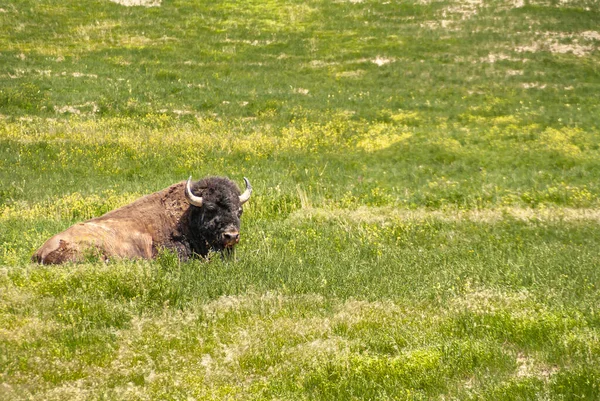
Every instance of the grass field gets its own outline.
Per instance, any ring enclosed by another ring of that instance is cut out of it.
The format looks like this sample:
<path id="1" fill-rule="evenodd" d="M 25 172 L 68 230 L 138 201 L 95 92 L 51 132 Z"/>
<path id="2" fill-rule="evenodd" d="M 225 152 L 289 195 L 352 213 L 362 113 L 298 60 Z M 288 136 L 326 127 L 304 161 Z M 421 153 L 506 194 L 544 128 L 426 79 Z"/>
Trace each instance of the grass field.
<path id="1" fill-rule="evenodd" d="M 129 7 L 106 0 L 0 0 L 0 400 L 454 400 L 600 400 L 600 4 L 595 0 L 262 0 L 208 2 L 189 0 L 137 1 L 154 5 Z M 63 266 L 35 266 L 28 259 L 44 240 L 61 230 L 189 177 L 197 179 L 207 175 L 227 175 L 241 185 L 245 175 L 256 189 L 245 210 L 236 261 L 182 262 L 167 252 L 154 261 L 90 262 Z"/>

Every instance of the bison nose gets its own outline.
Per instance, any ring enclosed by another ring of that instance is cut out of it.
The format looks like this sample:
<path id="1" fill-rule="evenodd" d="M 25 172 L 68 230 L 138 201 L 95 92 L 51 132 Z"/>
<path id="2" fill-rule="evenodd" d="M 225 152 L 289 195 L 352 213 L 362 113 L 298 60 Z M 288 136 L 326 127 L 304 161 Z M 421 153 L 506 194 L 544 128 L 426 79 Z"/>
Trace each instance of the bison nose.
<path id="1" fill-rule="evenodd" d="M 238 231 L 230 231 L 223 233 L 223 238 L 226 245 L 232 245 L 238 243 L 240 235 Z"/>

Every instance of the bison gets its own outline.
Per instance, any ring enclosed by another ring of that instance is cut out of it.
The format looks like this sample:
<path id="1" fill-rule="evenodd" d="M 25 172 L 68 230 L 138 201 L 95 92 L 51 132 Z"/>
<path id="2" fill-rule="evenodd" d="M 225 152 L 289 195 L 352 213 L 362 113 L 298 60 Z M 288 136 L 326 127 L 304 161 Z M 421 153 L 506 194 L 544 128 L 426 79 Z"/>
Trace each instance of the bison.
<path id="1" fill-rule="evenodd" d="M 208 177 L 192 184 L 191 175 L 187 182 L 183 181 L 157 192 L 143 197 L 127 205 L 85 222 L 76 224 L 47 240 L 32 256 L 32 260 L 44 264 L 58 264 L 66 262 L 76 262 L 84 260 L 90 255 L 96 255 L 104 260 L 141 258 L 152 259 L 163 249 L 175 251 L 183 261 L 196 256 L 205 257 L 212 251 L 230 253 L 239 241 L 240 219 L 242 212 L 242 205 L 250 199 L 252 188 L 248 180 L 244 177 L 246 188 L 242 194 L 234 182 L 224 177 Z"/>

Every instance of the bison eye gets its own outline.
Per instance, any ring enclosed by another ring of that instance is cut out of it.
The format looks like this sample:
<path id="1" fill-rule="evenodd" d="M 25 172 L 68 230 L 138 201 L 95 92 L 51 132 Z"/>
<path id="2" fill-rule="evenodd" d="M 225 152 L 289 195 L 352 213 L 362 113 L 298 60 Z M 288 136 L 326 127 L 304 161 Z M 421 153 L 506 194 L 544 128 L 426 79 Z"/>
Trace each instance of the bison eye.
<path id="1" fill-rule="evenodd" d="M 243 209 L 241 208 L 239 208 L 238 211 L 238 217 L 241 217 L 243 213 Z"/>

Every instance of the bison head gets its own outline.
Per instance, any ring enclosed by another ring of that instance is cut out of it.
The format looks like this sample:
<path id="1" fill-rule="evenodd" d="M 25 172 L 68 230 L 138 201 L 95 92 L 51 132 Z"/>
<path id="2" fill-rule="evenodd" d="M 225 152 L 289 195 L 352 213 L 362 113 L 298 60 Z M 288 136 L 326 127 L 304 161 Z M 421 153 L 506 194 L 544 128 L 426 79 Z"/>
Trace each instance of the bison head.
<path id="1" fill-rule="evenodd" d="M 237 185 L 227 178 L 217 177 L 211 177 L 192 183 L 190 177 L 187 182 L 185 192 L 186 198 L 190 205 L 189 224 L 190 239 L 195 252 L 203 256 L 207 255 L 209 251 L 223 251 L 230 252 L 239 241 L 240 219 L 243 211 L 242 205 L 248 201 L 252 192 L 252 188 L 247 178 L 244 178 L 246 189 L 242 194 Z"/>

